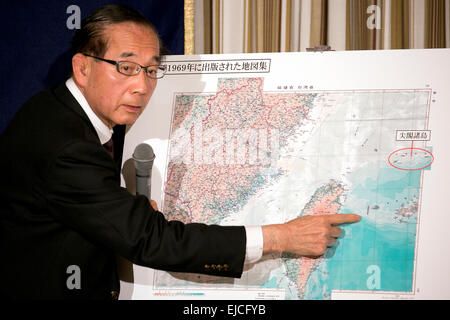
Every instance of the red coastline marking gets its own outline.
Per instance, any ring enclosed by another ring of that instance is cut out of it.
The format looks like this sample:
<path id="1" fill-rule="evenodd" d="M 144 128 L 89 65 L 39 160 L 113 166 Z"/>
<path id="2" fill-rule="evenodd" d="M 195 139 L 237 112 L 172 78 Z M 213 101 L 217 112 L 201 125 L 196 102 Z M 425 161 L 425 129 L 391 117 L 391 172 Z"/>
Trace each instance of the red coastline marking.
<path id="1" fill-rule="evenodd" d="M 393 167 L 400 170 L 411 171 L 421 170 L 426 168 L 430 166 L 434 161 L 434 157 L 432 153 L 427 150 L 419 148 L 414 148 L 410 147 L 412 148 L 407 148 L 399 149 L 394 151 L 389 155 L 388 160 L 389 164 Z M 398 152 L 402 151 L 405 150 L 411 150 L 411 155 L 413 150 L 417 150 L 425 152 L 429 154 L 432 158 L 431 162 L 427 165 L 423 167 L 419 168 L 414 168 L 410 169 L 398 167 L 393 164 L 390 159 L 392 155 L 393 155 Z"/>

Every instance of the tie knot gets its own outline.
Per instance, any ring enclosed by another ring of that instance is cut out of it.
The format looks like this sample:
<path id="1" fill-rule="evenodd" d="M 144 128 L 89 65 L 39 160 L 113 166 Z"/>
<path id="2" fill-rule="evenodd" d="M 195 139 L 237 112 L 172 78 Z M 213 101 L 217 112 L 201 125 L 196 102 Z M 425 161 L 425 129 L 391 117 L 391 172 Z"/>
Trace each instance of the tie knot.
<path id="1" fill-rule="evenodd" d="M 114 151 L 113 142 L 112 138 L 104 144 L 103 145 L 103 146 L 109 154 L 113 157 L 114 157 Z"/>

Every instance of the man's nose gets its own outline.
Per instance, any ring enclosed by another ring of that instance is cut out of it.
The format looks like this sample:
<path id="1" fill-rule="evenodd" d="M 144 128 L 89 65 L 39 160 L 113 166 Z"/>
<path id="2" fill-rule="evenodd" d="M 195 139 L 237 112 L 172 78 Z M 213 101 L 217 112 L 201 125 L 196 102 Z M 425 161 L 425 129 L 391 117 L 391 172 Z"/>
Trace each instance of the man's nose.
<path id="1" fill-rule="evenodd" d="M 144 95 L 148 93 L 155 84 L 153 83 L 156 81 L 150 78 L 146 75 L 144 70 L 142 69 L 138 74 L 132 77 L 133 81 L 132 92 Z"/>

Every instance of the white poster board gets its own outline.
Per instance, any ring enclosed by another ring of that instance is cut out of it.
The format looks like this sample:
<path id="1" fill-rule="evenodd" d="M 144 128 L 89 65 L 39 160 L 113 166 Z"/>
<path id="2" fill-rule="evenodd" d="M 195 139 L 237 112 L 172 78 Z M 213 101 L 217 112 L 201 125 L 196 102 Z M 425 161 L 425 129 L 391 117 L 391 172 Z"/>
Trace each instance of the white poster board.
<path id="1" fill-rule="evenodd" d="M 168 56 L 163 63 L 168 67 L 168 73 L 159 83 L 147 108 L 127 133 L 124 148 L 123 185 L 134 193 L 131 155 L 138 144 L 144 142 L 152 146 L 156 155 L 152 177 L 152 197 L 168 219 L 229 225 L 259 225 L 284 222 L 301 215 L 355 212 L 363 217 L 359 223 L 343 227 L 344 233 L 337 246 L 320 259 L 297 258 L 286 254 L 266 256 L 259 262 L 246 268 L 241 279 L 233 279 L 168 273 L 137 266 L 122 266 L 121 299 L 449 299 L 450 275 L 450 242 L 447 236 L 450 225 L 449 210 L 447 206 L 450 156 L 447 145 L 450 110 L 450 50 L 446 49 L 414 50 L 245 54 L 186 56 Z"/>

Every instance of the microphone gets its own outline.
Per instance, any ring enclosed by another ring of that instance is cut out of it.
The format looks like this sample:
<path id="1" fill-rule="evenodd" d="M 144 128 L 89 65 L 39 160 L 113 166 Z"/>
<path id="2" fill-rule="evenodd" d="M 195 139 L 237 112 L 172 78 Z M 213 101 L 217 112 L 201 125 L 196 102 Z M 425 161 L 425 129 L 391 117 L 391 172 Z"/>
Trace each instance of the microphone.
<path id="1" fill-rule="evenodd" d="M 149 199 L 151 199 L 151 179 L 153 162 L 155 158 L 154 152 L 151 146 L 145 143 L 141 143 L 136 147 L 132 156 L 134 163 L 136 174 L 136 194 L 145 195 Z"/>

